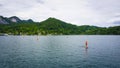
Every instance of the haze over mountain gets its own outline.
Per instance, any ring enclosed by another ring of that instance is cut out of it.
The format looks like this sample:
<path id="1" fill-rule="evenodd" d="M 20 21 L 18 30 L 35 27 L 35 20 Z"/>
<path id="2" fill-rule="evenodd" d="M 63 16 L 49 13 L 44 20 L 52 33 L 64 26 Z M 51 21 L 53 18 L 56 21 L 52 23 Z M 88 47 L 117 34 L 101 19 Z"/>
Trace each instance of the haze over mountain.
<path id="1" fill-rule="evenodd" d="M 0 16 L 0 24 L 4 24 L 17 23 L 24 22 L 28 23 L 35 22 L 31 19 L 25 20 L 22 20 L 16 16 L 8 17 L 10 18 L 6 17 Z"/>

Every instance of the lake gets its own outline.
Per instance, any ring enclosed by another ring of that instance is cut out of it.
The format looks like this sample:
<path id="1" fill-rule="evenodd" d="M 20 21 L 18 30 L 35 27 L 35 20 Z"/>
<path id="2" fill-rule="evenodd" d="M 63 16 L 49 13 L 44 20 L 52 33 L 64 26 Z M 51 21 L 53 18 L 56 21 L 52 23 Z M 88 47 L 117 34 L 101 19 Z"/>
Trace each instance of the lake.
<path id="1" fill-rule="evenodd" d="M 52 35 L 54 36 L 0 36 L 0 68 L 120 68 L 120 35 L 60 35 L 56 36 Z M 85 43 L 86 39 L 88 42 L 88 49 L 85 48 Z"/>

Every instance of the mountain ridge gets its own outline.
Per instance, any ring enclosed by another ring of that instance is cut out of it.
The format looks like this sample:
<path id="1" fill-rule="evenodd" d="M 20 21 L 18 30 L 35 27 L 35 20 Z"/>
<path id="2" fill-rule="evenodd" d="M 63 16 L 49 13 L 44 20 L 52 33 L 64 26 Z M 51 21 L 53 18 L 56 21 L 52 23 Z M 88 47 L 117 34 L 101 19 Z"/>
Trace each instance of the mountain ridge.
<path id="1" fill-rule="evenodd" d="M 35 22 L 30 19 L 26 20 L 22 20 L 16 17 L 9 18 L 5 18 L 1 16 L 0 19 L 0 20 L 2 24 L 0 24 L 0 33 L 4 33 L 2 34 L 6 33 L 12 35 L 50 35 L 48 34 L 53 35 L 120 35 L 120 26 L 109 27 L 105 28 L 107 27 L 101 27 L 86 25 L 79 26 L 64 22 L 64 21 L 54 18 L 51 17 L 43 21 L 39 22 Z M 7 23 L 7 26 L 5 23 L 3 24 L 4 21 L 11 22 L 11 23 Z M 11 21 L 11 19 L 13 19 L 12 22 Z"/>
<path id="2" fill-rule="evenodd" d="M 16 16 L 6 17 L 0 16 L 0 24 L 6 24 L 17 23 L 26 22 L 24 23 L 35 22 L 31 19 L 25 20 L 21 20 L 20 18 Z"/>

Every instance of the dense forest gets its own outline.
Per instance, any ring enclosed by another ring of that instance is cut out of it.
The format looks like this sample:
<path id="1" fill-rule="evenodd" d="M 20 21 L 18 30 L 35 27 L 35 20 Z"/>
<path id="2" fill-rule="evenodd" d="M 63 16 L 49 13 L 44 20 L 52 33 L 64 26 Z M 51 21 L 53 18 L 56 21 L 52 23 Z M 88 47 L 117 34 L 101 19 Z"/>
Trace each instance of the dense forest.
<path id="1" fill-rule="evenodd" d="M 1 36 L 2 34 L 17 35 L 120 35 L 120 26 L 108 27 L 109 28 L 104 27 L 100 27 L 94 26 L 85 25 L 79 26 L 64 22 L 60 20 L 53 18 L 48 18 L 47 20 L 40 22 L 36 23 L 32 22 L 31 23 L 21 22 L 17 23 L 5 24 L 0 24 L 0 32 Z"/>

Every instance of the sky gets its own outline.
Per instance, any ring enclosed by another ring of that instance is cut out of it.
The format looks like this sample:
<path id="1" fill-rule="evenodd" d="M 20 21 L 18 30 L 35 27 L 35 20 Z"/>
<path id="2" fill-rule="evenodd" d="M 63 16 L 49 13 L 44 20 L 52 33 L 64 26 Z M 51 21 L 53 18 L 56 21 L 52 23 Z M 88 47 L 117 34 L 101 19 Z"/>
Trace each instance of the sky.
<path id="1" fill-rule="evenodd" d="M 39 22 L 45 20 L 50 17 L 53 17 L 59 19 L 68 23 L 71 23 L 77 25 L 91 25 L 105 27 L 116 26 L 120 25 L 120 0 L 0 0 L 0 15 L 1 15 L 5 17 L 17 16 L 18 17 L 25 20 L 28 19 L 33 19 L 35 21 Z"/>

